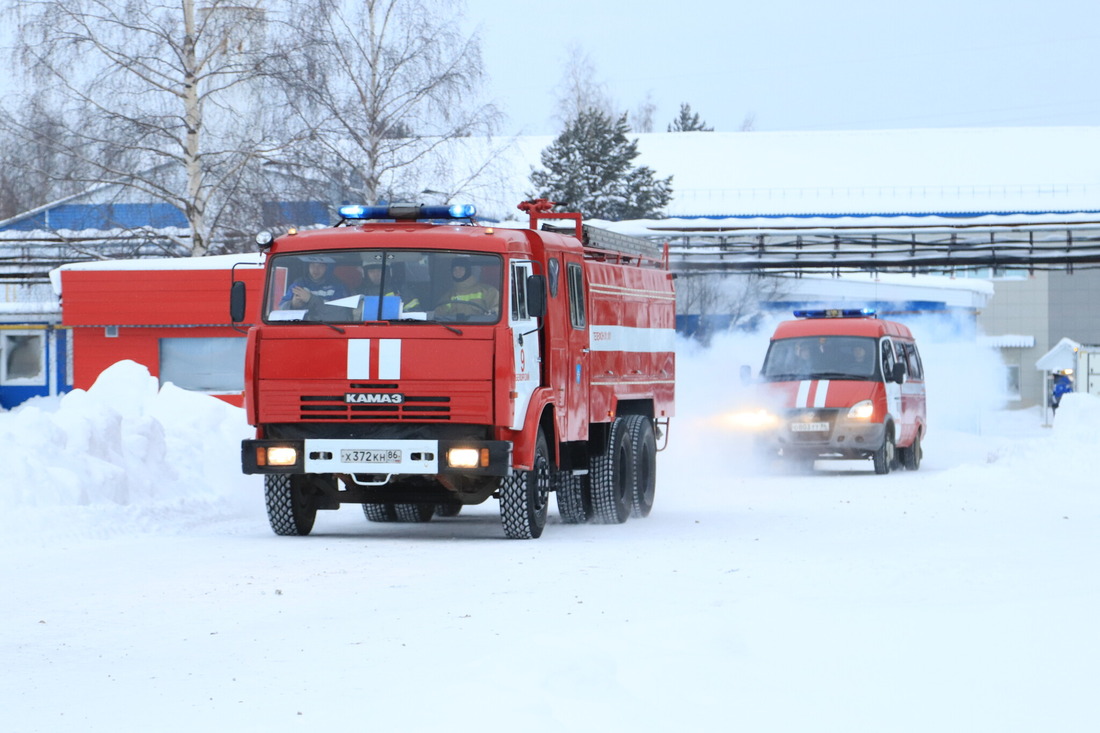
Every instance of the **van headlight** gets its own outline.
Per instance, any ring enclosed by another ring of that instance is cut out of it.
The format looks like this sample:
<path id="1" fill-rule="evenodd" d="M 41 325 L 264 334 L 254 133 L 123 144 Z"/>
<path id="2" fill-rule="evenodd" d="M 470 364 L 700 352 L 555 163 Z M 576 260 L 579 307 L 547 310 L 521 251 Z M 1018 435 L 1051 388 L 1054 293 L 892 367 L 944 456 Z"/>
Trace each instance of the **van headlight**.
<path id="1" fill-rule="evenodd" d="M 874 413 L 874 403 L 870 400 L 863 400 L 852 406 L 848 412 L 847 418 L 863 420 L 870 419 Z"/>
<path id="2" fill-rule="evenodd" d="M 752 431 L 759 431 L 768 430 L 778 427 L 779 419 L 777 415 L 765 409 L 751 409 L 728 414 L 726 420 L 729 425 L 736 429 Z"/>

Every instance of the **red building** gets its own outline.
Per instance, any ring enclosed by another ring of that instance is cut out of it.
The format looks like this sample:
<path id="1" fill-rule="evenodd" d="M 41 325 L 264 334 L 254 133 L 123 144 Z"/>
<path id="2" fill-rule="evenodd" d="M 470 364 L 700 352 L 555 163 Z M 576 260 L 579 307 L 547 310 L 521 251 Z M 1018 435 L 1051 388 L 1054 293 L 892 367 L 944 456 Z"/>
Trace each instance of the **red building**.
<path id="1" fill-rule="evenodd" d="M 242 394 L 247 323 L 233 326 L 229 316 L 229 290 L 233 279 L 245 281 L 250 292 L 248 322 L 258 319 L 263 283 L 263 256 L 253 253 L 195 258 L 114 260 L 64 265 L 51 272 L 51 279 L 62 300 L 62 325 L 71 332 L 73 387 L 88 389 L 105 368 L 125 358 L 145 365 L 162 384 L 170 382 L 181 388 L 213 394 L 239 406 Z"/>

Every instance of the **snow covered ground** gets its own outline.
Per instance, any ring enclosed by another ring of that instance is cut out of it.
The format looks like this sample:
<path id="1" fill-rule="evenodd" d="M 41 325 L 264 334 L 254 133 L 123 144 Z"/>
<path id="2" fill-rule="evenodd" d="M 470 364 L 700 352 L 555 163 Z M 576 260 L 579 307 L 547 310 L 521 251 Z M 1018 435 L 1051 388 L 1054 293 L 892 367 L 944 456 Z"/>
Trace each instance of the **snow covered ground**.
<path id="1" fill-rule="evenodd" d="M 357 506 L 321 514 L 310 538 L 276 538 L 266 525 L 260 480 L 239 474 L 239 439 L 250 433 L 241 411 L 209 398 L 158 385 L 141 366 L 124 362 L 107 371 L 91 390 L 0 414 L 0 508 L 7 518 L 0 533 L 0 730 L 7 731 L 589 730 L 890 731 L 1077 731 L 1098 729 L 1094 691 L 1100 687 L 1100 575 L 1096 570 L 1100 515 L 1094 465 L 1100 443 L 1100 399 L 1071 394 L 1048 429 L 1037 411 L 1003 412 L 996 408 L 996 358 L 970 345 L 922 343 L 930 384 L 931 430 L 921 471 L 874 476 L 869 463 L 821 464 L 813 475 L 775 475 L 750 465 L 735 438 L 717 428 L 717 416 L 737 399 L 736 368 L 762 358 L 763 337 L 718 340 L 709 350 L 681 344 L 677 417 L 659 463 L 658 502 L 651 517 L 616 526 L 549 525 L 540 541 L 504 541 L 495 501 L 425 525 L 368 525 Z"/>

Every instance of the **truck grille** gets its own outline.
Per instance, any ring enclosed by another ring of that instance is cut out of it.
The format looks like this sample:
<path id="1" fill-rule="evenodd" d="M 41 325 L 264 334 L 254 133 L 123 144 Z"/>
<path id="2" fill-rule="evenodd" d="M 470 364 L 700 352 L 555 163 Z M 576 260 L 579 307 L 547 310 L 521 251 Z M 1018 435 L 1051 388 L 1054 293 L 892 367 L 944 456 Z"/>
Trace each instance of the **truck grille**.
<path id="1" fill-rule="evenodd" d="M 406 395 L 400 404 L 348 404 L 343 394 L 338 395 L 304 395 L 299 398 L 300 420 L 305 421 L 341 421 L 368 422 L 372 421 L 389 422 L 408 420 L 422 421 L 431 420 L 449 420 L 451 416 L 451 396 L 420 396 Z M 354 390 L 361 385 L 351 385 Z"/>

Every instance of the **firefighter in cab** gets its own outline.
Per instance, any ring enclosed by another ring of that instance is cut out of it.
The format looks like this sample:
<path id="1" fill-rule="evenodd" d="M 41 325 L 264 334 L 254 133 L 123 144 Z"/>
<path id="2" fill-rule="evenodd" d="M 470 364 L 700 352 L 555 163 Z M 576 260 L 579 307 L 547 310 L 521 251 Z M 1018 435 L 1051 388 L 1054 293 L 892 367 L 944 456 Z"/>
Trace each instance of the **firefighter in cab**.
<path id="1" fill-rule="evenodd" d="M 476 273 L 477 269 L 470 257 L 460 256 L 454 258 L 451 263 L 451 276 L 453 283 L 449 291 L 443 298 L 435 310 L 435 317 L 456 320 L 495 320 L 499 312 L 500 300 L 499 290 L 495 286 L 481 282 Z"/>

